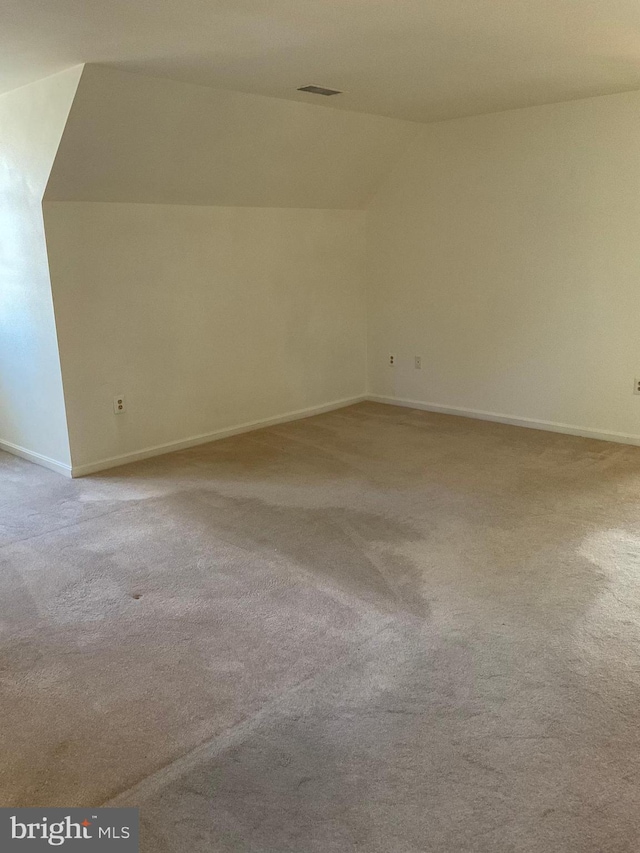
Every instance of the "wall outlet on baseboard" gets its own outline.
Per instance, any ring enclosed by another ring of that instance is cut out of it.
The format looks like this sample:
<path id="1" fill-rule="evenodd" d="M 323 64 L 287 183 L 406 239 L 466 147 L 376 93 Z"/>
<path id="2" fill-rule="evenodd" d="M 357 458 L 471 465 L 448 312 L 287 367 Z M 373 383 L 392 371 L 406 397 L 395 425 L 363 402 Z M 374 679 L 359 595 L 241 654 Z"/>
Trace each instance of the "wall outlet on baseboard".
<path id="1" fill-rule="evenodd" d="M 114 413 L 119 414 L 125 412 L 125 400 L 123 395 L 118 395 L 114 397 L 113 403 L 114 409 Z"/>
<path id="2" fill-rule="evenodd" d="M 415 369 L 420 370 L 422 366 L 421 356 L 414 356 L 414 365 Z"/>
<path id="3" fill-rule="evenodd" d="M 393 354 L 389 354 L 389 357 L 388 364 L 393 367 L 395 364 L 395 355 Z"/>
<path id="4" fill-rule="evenodd" d="M 633 393 L 636 395 L 640 395 L 640 378 L 635 378 L 634 381 L 634 386 Z"/>

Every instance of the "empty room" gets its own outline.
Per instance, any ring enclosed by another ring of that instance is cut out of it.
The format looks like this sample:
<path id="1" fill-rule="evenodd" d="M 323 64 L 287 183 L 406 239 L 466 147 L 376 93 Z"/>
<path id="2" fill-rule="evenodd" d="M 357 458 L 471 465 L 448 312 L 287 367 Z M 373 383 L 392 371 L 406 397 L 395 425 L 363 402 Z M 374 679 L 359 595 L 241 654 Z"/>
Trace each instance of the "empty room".
<path id="1" fill-rule="evenodd" d="M 0 9 L 0 851 L 89 850 L 156 853 L 636 853 L 640 850 L 640 5 L 630 0 L 320 0 L 2 1 Z"/>

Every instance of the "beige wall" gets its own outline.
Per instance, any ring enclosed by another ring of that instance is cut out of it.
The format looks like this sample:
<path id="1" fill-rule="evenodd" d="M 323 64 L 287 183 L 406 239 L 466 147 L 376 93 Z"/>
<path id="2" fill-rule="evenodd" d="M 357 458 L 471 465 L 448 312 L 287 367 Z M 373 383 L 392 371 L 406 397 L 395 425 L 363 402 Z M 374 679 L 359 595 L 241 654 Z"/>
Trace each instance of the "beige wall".
<path id="1" fill-rule="evenodd" d="M 44 208 L 74 469 L 157 446 L 362 395 L 365 390 L 365 303 L 363 285 L 364 211 L 353 211 L 45 202 Z M 126 413 L 113 414 L 113 396 L 122 393 L 126 398 Z"/>
<path id="2" fill-rule="evenodd" d="M 213 89 L 96 66 L 85 66 L 47 187 L 45 198 L 46 225 L 74 470 L 170 444 L 363 395 L 366 371 L 365 299 L 363 290 L 364 208 L 387 168 L 420 129 L 415 124 L 306 104 Z M 123 393 L 128 401 L 126 414 L 113 415 L 112 396 Z"/>
<path id="3" fill-rule="evenodd" d="M 69 472 L 70 455 L 42 216 L 42 197 L 81 71 L 78 67 L 22 88 L 0 97 L 0 448 L 12 450 L 63 472 Z"/>
<path id="4" fill-rule="evenodd" d="M 369 212 L 369 390 L 376 395 L 444 407 L 573 426 L 581 430 L 640 437 L 640 397 L 632 394 L 634 377 L 640 377 L 640 93 L 630 93 L 428 125 L 384 182 Z M 422 370 L 413 369 L 414 355 L 422 356 Z M 396 354 L 396 367 L 388 367 L 388 354 Z"/>

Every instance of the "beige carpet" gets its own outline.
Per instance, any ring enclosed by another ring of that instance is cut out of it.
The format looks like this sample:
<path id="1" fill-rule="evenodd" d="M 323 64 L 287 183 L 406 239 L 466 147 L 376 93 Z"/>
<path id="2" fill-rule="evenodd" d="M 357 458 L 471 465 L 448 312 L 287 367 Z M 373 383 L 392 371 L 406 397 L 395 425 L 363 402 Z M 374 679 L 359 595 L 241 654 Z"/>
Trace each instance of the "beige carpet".
<path id="1" fill-rule="evenodd" d="M 636 853 L 640 848 L 640 449 L 372 404 L 365 404 L 73 481 L 0 453 L 0 798 L 3 805 L 141 805 L 144 853 L 285 853 Z"/>

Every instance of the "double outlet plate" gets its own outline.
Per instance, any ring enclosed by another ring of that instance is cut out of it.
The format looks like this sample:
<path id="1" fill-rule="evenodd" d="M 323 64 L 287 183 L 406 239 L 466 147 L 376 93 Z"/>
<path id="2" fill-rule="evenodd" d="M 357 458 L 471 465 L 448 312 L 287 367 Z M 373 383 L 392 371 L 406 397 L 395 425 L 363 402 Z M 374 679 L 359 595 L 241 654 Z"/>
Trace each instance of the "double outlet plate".
<path id="1" fill-rule="evenodd" d="M 422 369 L 422 361 L 421 356 L 416 355 L 414 358 L 414 368 L 418 370 Z M 394 367 L 396 363 L 396 356 L 393 354 L 389 354 L 389 366 Z"/>

